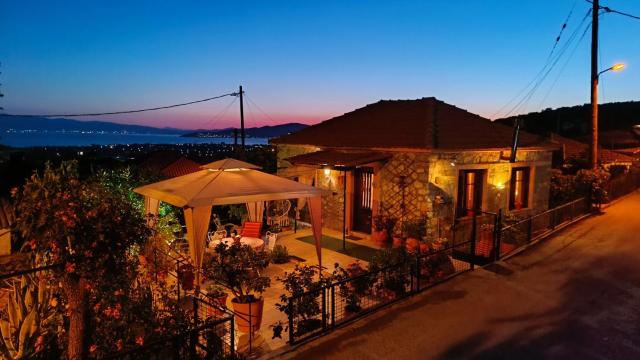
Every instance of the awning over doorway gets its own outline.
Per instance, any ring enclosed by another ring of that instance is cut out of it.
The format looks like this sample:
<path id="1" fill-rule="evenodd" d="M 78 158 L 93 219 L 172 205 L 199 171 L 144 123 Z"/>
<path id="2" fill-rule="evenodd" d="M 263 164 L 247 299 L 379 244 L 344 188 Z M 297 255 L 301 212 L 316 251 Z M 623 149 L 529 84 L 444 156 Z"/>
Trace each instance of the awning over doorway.
<path id="1" fill-rule="evenodd" d="M 302 165 L 325 166 L 350 168 L 374 162 L 386 160 L 390 158 L 391 154 L 381 152 L 371 151 L 364 152 L 360 151 L 328 150 L 314 152 L 298 155 L 285 159 L 295 165 Z"/>

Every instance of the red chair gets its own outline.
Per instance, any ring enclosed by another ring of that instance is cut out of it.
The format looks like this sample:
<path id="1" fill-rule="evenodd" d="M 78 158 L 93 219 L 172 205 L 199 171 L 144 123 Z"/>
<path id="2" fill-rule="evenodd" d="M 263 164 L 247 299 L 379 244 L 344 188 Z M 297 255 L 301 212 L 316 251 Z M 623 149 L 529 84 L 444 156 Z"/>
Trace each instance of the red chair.
<path id="1" fill-rule="evenodd" d="M 260 238 L 261 234 L 262 222 L 251 222 L 247 221 L 243 224 L 241 234 L 242 237 L 247 237 Z"/>

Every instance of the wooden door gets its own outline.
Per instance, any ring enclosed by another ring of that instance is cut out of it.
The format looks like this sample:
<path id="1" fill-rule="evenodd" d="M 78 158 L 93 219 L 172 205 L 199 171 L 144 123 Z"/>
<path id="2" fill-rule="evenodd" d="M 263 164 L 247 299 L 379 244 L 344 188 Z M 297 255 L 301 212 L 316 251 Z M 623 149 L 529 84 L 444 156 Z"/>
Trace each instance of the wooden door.
<path id="1" fill-rule="evenodd" d="M 371 233 L 372 221 L 373 170 L 372 168 L 358 168 L 354 170 L 354 193 L 353 214 L 353 230 L 366 233 Z"/>

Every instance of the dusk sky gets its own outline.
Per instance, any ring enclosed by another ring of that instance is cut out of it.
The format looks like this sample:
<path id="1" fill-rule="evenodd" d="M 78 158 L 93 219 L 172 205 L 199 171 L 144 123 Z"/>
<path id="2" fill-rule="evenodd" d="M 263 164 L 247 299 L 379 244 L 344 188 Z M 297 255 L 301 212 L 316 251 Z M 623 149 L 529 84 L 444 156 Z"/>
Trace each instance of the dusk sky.
<path id="1" fill-rule="evenodd" d="M 574 10 L 557 51 L 567 41 L 591 5 L 584 0 L 524 1 L 489 0 L 461 1 L 184 1 L 20 1 L 0 0 L 0 82 L 5 96 L 0 103 L 7 113 L 26 114 L 114 111 L 174 104 L 231 92 L 243 85 L 251 102 L 246 101 L 247 126 L 289 122 L 315 123 L 382 99 L 411 99 L 431 96 L 490 118 L 539 72 L 547 58 L 562 24 L 573 6 Z M 601 102 L 640 100 L 640 21 L 612 13 L 601 16 L 601 68 L 622 60 L 628 65 L 624 72 L 604 74 L 601 80 Z M 543 108 L 581 104 L 589 101 L 589 57 L 590 33 L 585 34 L 575 51 L 570 47 L 521 112 L 536 111 Z M 91 119 L 164 127 L 211 128 L 238 126 L 238 101 L 223 112 L 235 98 L 227 97 L 204 104 L 165 111 Z M 640 1 L 609 0 L 602 4 L 631 14 L 640 14 Z"/>

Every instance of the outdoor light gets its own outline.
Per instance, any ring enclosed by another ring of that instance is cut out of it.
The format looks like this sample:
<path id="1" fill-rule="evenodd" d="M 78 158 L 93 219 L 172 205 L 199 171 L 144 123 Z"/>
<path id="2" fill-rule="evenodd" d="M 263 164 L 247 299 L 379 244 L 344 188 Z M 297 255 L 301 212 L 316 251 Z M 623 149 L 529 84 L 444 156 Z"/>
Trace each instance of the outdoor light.
<path id="1" fill-rule="evenodd" d="M 500 183 L 496 185 L 496 188 L 500 190 L 503 190 L 505 188 L 505 184 L 504 183 Z"/>
<path id="2" fill-rule="evenodd" d="M 598 77 L 602 74 L 608 71 L 615 71 L 613 72 L 619 71 L 625 68 L 625 64 L 623 63 L 618 63 L 604 70 L 600 71 L 597 75 Z"/>
<path id="3" fill-rule="evenodd" d="M 625 64 L 621 63 L 617 64 L 616 64 L 613 66 L 611 68 L 612 71 L 617 71 L 622 70 L 625 66 Z"/>
<path id="4" fill-rule="evenodd" d="M 324 170 L 324 174 L 325 176 L 329 176 L 331 171 L 329 168 L 325 168 Z"/>

